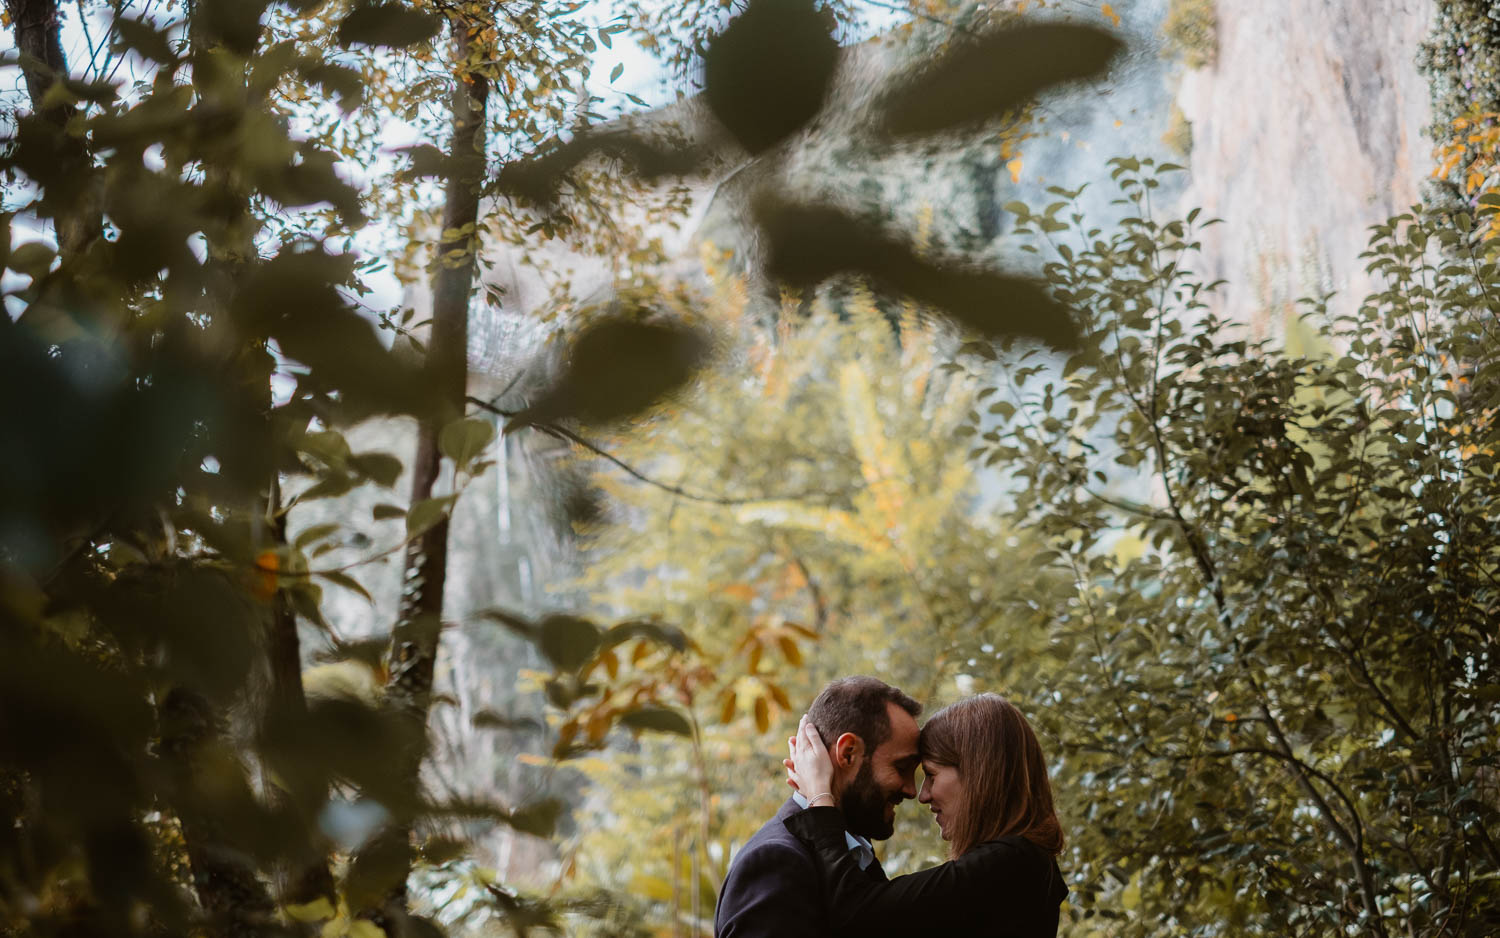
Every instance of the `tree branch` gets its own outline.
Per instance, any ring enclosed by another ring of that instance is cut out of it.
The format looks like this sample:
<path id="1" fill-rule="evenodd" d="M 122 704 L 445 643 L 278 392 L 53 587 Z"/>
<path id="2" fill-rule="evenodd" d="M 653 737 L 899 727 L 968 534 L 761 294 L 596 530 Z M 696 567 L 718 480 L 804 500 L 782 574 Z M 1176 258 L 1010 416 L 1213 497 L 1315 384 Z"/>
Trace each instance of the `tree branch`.
<path id="1" fill-rule="evenodd" d="M 831 499 L 845 497 L 847 492 L 825 491 L 810 491 L 788 494 L 770 494 L 742 497 L 725 496 L 693 491 L 653 478 L 570 429 L 553 422 L 535 421 L 526 425 L 531 428 L 574 444 L 607 461 L 637 480 L 674 495 L 695 501 L 722 506 L 735 506 L 782 500 Z M 515 412 L 503 410 L 491 403 L 471 396 L 467 398 L 468 403 L 506 419 L 516 416 Z"/>

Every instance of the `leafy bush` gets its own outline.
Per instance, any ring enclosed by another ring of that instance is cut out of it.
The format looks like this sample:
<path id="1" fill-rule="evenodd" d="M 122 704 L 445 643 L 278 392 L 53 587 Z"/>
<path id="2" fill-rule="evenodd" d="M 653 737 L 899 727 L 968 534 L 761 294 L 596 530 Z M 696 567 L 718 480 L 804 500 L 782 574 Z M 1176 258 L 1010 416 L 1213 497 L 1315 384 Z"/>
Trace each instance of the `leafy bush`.
<path id="1" fill-rule="evenodd" d="M 1475 218 L 1413 211 L 1374 228 L 1366 260 L 1384 284 L 1350 316 L 1330 318 L 1321 302 L 1309 302 L 1304 317 L 1327 353 L 1297 357 L 1243 338 L 1206 308 L 1208 285 L 1191 272 L 1199 213 L 1162 223 L 1151 216 L 1151 195 L 1167 165 L 1113 160 L 1126 218 L 1113 234 L 1091 228 L 1071 207 L 1078 193 L 1057 189 L 1058 201 L 1040 211 L 1014 206 L 1058 296 L 1081 312 L 1090 347 L 1058 368 L 1006 353 L 990 409 L 1003 423 L 984 431 L 972 457 L 1009 463 L 1018 487 L 1011 522 L 1048 542 L 1036 563 L 1071 580 L 1065 591 L 1037 590 L 1015 612 L 1051 637 L 1046 658 L 1020 661 L 1005 653 L 1005 632 L 976 635 L 974 653 L 992 663 L 976 673 L 1022 698 L 1051 741 L 1070 847 L 1075 935 L 1364 934 L 1491 935 L 1500 909 L 1500 774 L 1500 646 L 1495 624 L 1500 608 L 1500 428 L 1493 403 L 1500 388 L 1500 274 L 1476 252 Z M 1479 214 L 1492 216 L 1500 199 L 1486 197 Z"/>

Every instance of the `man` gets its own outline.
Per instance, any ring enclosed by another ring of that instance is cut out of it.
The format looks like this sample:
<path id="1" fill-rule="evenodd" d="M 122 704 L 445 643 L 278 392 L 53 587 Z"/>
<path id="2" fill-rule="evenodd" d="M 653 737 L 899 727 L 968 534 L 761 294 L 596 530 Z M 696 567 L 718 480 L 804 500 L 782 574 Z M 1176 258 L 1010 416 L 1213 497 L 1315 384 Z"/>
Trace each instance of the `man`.
<path id="1" fill-rule="evenodd" d="M 916 795 L 915 771 L 919 763 L 917 716 L 921 706 L 905 693 L 877 679 L 863 676 L 837 679 L 822 690 L 807 713 L 828 748 L 835 765 L 833 787 L 849 828 L 845 835 L 851 849 L 859 852 L 859 863 L 872 877 L 885 878 L 869 841 L 889 839 L 893 831 L 895 805 Z M 721 889 L 715 919 L 715 938 L 824 938 L 829 930 L 824 919 L 822 874 L 811 850 L 786 829 L 782 820 L 805 807 L 808 800 L 824 792 L 795 793 L 737 854 Z"/>

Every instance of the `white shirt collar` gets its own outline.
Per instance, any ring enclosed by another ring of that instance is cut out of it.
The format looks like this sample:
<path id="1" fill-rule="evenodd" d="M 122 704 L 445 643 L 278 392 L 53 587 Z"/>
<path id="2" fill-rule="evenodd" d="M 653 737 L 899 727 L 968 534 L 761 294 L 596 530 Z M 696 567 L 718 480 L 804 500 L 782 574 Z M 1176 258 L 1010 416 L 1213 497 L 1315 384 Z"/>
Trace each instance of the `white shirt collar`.
<path id="1" fill-rule="evenodd" d="M 874 862 L 875 856 L 872 843 L 866 838 L 852 833 L 846 830 L 845 835 L 849 850 L 857 852 L 857 862 L 861 870 L 865 870 Z M 808 808 L 808 800 L 802 793 L 793 791 L 792 798 L 799 807 L 804 809 Z"/>

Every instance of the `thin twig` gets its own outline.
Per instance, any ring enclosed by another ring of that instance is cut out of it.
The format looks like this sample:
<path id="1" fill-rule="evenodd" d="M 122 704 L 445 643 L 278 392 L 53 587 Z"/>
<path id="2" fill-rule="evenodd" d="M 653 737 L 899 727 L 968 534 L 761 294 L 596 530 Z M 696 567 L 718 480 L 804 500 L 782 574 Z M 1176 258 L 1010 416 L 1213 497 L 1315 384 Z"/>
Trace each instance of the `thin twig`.
<path id="1" fill-rule="evenodd" d="M 567 428 L 555 423 L 545 422 L 532 422 L 527 425 L 536 430 L 572 443 L 607 461 L 637 480 L 677 496 L 704 503 L 725 506 L 734 506 L 773 501 L 813 499 L 834 499 L 846 496 L 847 492 L 827 491 L 809 491 L 787 494 L 768 494 L 744 497 L 733 497 L 693 491 L 653 478 L 596 444 Z M 468 397 L 467 402 L 506 419 L 516 416 L 516 412 L 506 411 L 478 398 Z"/>

